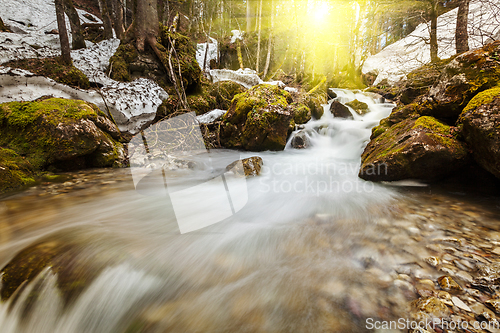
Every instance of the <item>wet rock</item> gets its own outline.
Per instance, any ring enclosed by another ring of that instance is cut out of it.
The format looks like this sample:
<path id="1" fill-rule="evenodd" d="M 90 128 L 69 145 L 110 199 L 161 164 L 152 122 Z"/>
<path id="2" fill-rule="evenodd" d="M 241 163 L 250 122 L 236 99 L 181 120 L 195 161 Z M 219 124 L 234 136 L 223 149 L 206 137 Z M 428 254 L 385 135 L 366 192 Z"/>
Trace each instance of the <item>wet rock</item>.
<path id="1" fill-rule="evenodd" d="M 295 134 L 291 141 L 291 146 L 296 149 L 304 149 L 309 147 L 310 146 L 310 142 L 309 138 L 306 133 L 307 132 L 301 131 L 300 131 L 296 134 Z"/>
<path id="2" fill-rule="evenodd" d="M 466 141 L 472 149 L 474 158 L 482 167 L 500 179 L 500 88 L 496 87 L 482 92 L 473 98 L 461 114 L 457 124 L 463 129 L 461 130 Z"/>
<path id="3" fill-rule="evenodd" d="M 329 99 L 332 99 L 337 98 L 337 94 L 331 89 L 327 89 L 327 97 L 328 95 Z"/>
<path id="4" fill-rule="evenodd" d="M 302 95 L 298 102 L 302 103 L 307 106 L 310 110 L 311 112 L 311 116 L 315 119 L 319 119 L 323 116 L 324 112 L 324 109 L 322 104 L 326 104 L 326 100 L 322 99 L 321 96 L 312 96 L 308 94 L 304 94 L 306 95 Z"/>
<path id="5" fill-rule="evenodd" d="M 0 105 L 0 129 L 2 133 L 0 140 L 0 145 L 11 149 L 24 156 L 37 169 L 45 168 L 49 166 L 64 170 L 91 167 L 101 167 L 122 166 L 125 162 L 124 149 L 122 144 L 112 137 L 119 138 L 119 131 L 95 105 L 83 101 L 51 98 L 30 102 L 13 102 Z"/>
<path id="6" fill-rule="evenodd" d="M 493 299 L 485 302 L 485 304 L 493 310 L 496 312 L 494 313 L 500 314 L 500 300 L 498 299 Z"/>
<path id="7" fill-rule="evenodd" d="M 338 101 L 335 100 L 331 103 L 330 108 L 330 112 L 335 116 L 333 117 L 340 118 L 353 119 L 353 117 L 351 113 L 347 107 Z"/>
<path id="8" fill-rule="evenodd" d="M 293 116 L 293 111 L 289 108 L 292 98 L 290 94 L 277 86 L 263 84 L 254 87 L 244 93 L 235 96 L 228 111 L 223 118 L 223 125 L 221 129 L 221 142 L 224 147 L 231 148 L 241 148 L 252 151 L 275 150 L 281 150 L 285 147 L 289 129 Z"/>
<path id="9" fill-rule="evenodd" d="M 468 151 L 463 143 L 454 138 L 452 128 L 431 117 L 426 116 L 416 119 L 409 119 L 394 125 L 369 143 L 362 154 L 362 164 L 359 175 L 362 179 L 374 181 L 390 181 L 408 179 L 432 180 L 455 171 L 466 163 Z"/>
<path id="10" fill-rule="evenodd" d="M 443 301 L 435 297 L 422 297 L 417 300 L 415 300 L 412 304 L 413 309 L 417 311 L 417 313 L 413 313 L 413 317 L 416 319 L 433 318 L 441 318 L 446 316 L 449 314 L 449 310 L 447 306 L 443 302 Z"/>
<path id="11" fill-rule="evenodd" d="M 443 276 L 439 278 L 438 277 L 438 282 L 441 288 L 446 291 L 453 292 L 458 292 L 462 291 L 462 289 L 460 285 L 456 282 L 449 276 Z"/>
<path id="12" fill-rule="evenodd" d="M 425 258 L 424 261 L 430 265 L 434 267 L 437 267 L 440 263 L 440 259 L 437 257 L 427 257 L 429 258 Z"/>
<path id="13" fill-rule="evenodd" d="M 230 170 L 233 169 L 233 171 L 242 176 L 251 177 L 260 175 L 263 162 L 262 158 L 257 156 L 248 158 L 242 159 L 240 164 L 239 160 L 232 163 L 226 167 L 226 170 Z"/>
<path id="14" fill-rule="evenodd" d="M 356 99 L 348 103 L 345 105 L 351 107 L 354 111 L 360 115 L 363 115 L 369 112 L 367 104 Z"/>
<path id="15" fill-rule="evenodd" d="M 463 310 L 470 312 L 472 312 L 472 311 L 469 306 L 466 305 L 462 300 L 455 296 L 454 295 L 451 299 L 454 305 L 460 309 Z"/>

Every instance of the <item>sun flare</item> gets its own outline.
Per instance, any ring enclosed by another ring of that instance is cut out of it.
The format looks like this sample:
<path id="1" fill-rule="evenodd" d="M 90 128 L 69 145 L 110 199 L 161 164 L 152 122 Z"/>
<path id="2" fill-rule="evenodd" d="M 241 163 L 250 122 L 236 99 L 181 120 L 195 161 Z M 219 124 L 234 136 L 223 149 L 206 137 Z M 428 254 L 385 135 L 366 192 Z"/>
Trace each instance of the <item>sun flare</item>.
<path id="1" fill-rule="evenodd" d="M 327 2 L 319 2 L 315 7 L 313 11 L 313 17 L 316 22 L 320 22 L 324 21 L 328 14 L 329 10 L 329 6 Z"/>

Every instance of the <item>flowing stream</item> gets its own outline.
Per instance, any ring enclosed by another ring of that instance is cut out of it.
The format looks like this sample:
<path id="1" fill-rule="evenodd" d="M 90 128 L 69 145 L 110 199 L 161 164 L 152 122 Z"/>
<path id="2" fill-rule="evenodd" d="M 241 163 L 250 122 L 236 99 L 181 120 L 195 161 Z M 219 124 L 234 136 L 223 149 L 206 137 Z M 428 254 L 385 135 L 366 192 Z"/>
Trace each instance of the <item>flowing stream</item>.
<path id="1" fill-rule="evenodd" d="M 367 318 L 393 319 L 408 316 L 408 303 L 416 298 L 413 279 L 420 278 L 434 279 L 440 275 L 434 268 L 418 263 L 439 251 L 428 247 L 451 233 L 450 223 L 457 220 L 470 227 L 458 228 L 456 232 L 476 232 L 477 238 L 488 237 L 496 230 L 497 213 L 489 202 L 473 203 L 446 194 L 432 194 L 425 188 L 407 192 L 396 188 L 364 181 L 358 178 L 360 156 L 374 125 L 389 114 L 394 105 L 375 100 L 369 95 L 343 90 L 335 90 L 341 103 L 357 99 L 368 104 L 370 112 L 363 116 L 353 113 L 354 120 L 334 119 L 326 104 L 324 117 L 309 122 L 294 132 L 307 136 L 311 146 L 306 149 L 292 149 L 290 141 L 283 152 L 242 153 L 242 157 L 261 156 L 264 162 L 263 175 L 247 179 L 248 197 L 243 208 L 229 218 L 197 231 L 180 235 L 172 201 L 165 196 L 146 196 L 135 190 L 129 170 L 92 170 L 69 174 L 64 183 L 47 183 L 2 199 L 0 203 L 0 263 L 3 268 L 20 251 L 34 244 L 37 250 L 57 251 L 52 268 L 44 268 L 32 282 L 24 285 L 7 300 L 0 303 L 0 325 L 2 333 L 143 332 L 365 332 Z M 181 183 L 205 176 L 206 170 L 167 170 L 168 175 Z M 192 199 L 182 203 L 196 214 L 202 209 L 212 215 L 211 203 L 216 199 L 209 196 L 204 200 Z M 229 164 L 234 153 L 222 150 L 211 152 L 211 161 Z M 484 227 L 472 228 L 480 221 Z"/>

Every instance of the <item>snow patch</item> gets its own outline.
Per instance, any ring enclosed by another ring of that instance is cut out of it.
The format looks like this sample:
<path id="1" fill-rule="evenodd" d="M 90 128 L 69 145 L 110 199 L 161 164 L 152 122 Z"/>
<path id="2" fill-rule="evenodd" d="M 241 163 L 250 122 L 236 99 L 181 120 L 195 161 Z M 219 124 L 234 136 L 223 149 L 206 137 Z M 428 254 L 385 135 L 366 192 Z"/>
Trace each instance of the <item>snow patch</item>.
<path id="1" fill-rule="evenodd" d="M 109 65 L 109 59 L 113 56 L 120 44 L 120 39 L 111 39 L 109 40 L 104 40 L 85 49 L 76 50 L 71 52 L 71 56 L 75 66 L 79 69 L 88 77 L 91 82 L 95 82 L 105 86 L 114 84 L 116 81 L 110 79 L 106 72 Z"/>
<path id="2" fill-rule="evenodd" d="M 231 31 L 233 35 L 231 38 L 231 44 L 235 43 L 237 39 L 238 40 L 243 40 L 243 32 L 239 30 L 233 30 Z"/>
<path id="3" fill-rule="evenodd" d="M 211 70 L 210 74 L 214 83 L 221 81 L 232 81 L 237 83 L 243 86 L 248 89 L 256 85 L 263 83 L 263 82 L 259 77 L 256 72 L 248 68 L 243 70 L 241 69 L 235 71 L 227 69 L 221 69 Z"/>
<path id="4" fill-rule="evenodd" d="M 205 55 L 208 45 L 208 50 L 205 67 L 206 70 L 210 70 L 210 61 L 213 60 L 218 60 L 218 43 L 216 39 L 212 38 L 210 38 L 210 42 L 208 43 L 199 43 L 197 46 L 196 58 L 199 65 L 202 71 L 204 67 L 203 63 L 205 59 Z"/>
<path id="5" fill-rule="evenodd" d="M 196 117 L 199 123 L 204 124 L 209 124 L 221 118 L 221 117 L 228 111 L 219 109 L 216 109 L 204 114 Z"/>
<path id="6" fill-rule="evenodd" d="M 425 24 L 420 24 L 409 36 L 390 45 L 377 54 L 369 57 L 365 62 L 362 69 L 363 73 L 373 73 L 378 74 L 375 84 L 387 79 L 390 85 L 403 78 L 410 72 L 430 62 L 430 46 L 426 43 L 429 39 L 429 27 Z M 472 49 L 481 47 L 499 37 L 500 28 L 495 14 L 498 9 L 498 3 L 473 1 L 470 5 L 468 20 L 469 46 Z M 442 15 L 438 19 L 438 56 L 442 59 L 449 58 L 455 54 L 455 32 L 458 7 Z"/>

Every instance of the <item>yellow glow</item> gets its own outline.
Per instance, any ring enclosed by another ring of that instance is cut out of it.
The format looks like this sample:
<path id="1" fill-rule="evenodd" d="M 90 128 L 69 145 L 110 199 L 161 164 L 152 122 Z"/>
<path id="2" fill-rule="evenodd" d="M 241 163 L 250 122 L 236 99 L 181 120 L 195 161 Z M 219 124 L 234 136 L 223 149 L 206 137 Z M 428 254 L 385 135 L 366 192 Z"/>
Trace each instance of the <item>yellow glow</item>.
<path id="1" fill-rule="evenodd" d="M 316 22 L 323 22 L 327 15 L 329 10 L 329 6 L 328 3 L 324 2 L 317 3 L 313 11 L 313 16 Z"/>

